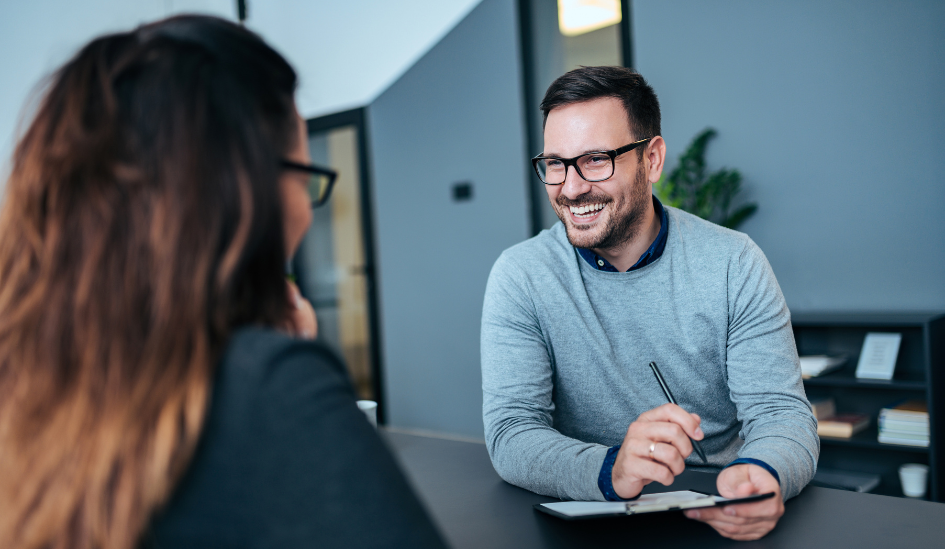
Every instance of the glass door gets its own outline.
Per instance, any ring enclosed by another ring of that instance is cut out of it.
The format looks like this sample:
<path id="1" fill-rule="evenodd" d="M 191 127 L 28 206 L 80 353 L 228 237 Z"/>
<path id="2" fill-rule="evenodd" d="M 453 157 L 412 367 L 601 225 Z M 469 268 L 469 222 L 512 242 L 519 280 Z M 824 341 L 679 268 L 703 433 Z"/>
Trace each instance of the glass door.
<path id="1" fill-rule="evenodd" d="M 309 149 L 314 163 L 332 168 L 339 174 L 329 201 L 313 211 L 313 222 L 291 264 L 302 294 L 313 304 L 318 322 L 318 339 L 334 350 L 345 361 L 359 398 L 380 401 L 379 367 L 373 293 L 374 284 L 370 245 L 370 216 L 364 158 L 363 111 L 359 109 L 308 121 Z M 379 405 L 379 420 L 383 408 Z"/>

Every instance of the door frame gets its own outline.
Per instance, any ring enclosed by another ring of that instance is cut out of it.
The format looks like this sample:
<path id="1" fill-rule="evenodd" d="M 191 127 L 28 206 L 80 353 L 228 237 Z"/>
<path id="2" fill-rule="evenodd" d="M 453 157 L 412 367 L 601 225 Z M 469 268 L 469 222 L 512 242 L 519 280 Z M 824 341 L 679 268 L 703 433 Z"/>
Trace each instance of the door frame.
<path id="1" fill-rule="evenodd" d="M 360 195 L 361 230 L 363 239 L 364 259 L 364 275 L 366 288 L 368 328 L 370 340 L 369 353 L 372 389 L 378 405 L 377 418 L 379 424 L 386 423 L 386 410 L 383 386 L 382 346 L 377 281 L 373 203 L 373 194 L 366 107 L 362 107 L 307 119 L 306 123 L 308 135 L 325 132 L 347 126 L 354 126 L 357 131 L 357 142 Z"/>

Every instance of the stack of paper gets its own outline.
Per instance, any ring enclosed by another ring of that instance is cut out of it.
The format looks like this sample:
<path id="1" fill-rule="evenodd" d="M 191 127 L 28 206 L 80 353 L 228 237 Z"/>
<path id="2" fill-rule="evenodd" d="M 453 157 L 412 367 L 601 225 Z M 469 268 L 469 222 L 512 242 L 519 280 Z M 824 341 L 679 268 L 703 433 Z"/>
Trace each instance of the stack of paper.
<path id="1" fill-rule="evenodd" d="M 840 368 L 846 363 L 847 357 L 843 356 L 811 355 L 809 356 L 800 356 L 800 362 L 803 379 L 814 377 Z"/>
<path id="2" fill-rule="evenodd" d="M 912 400 L 900 404 L 890 408 L 883 408 L 879 415 L 879 433 L 878 440 L 882 443 L 927 447 L 929 443 L 929 419 L 927 405 L 924 401 Z"/>

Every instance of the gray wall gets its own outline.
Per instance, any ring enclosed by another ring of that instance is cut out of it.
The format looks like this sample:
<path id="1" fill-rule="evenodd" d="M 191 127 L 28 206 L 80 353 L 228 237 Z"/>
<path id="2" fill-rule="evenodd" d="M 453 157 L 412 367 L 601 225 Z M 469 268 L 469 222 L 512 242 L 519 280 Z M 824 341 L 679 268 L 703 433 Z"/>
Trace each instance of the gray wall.
<path id="1" fill-rule="evenodd" d="M 489 270 L 502 250 L 527 237 L 527 213 L 523 161 L 525 154 L 516 14 L 514 0 L 485 0 L 447 36 L 369 107 L 369 132 L 372 150 L 385 389 L 390 425 L 482 437 L 479 337 L 482 299 Z M 453 202 L 451 186 L 460 180 L 473 182 L 473 197 L 471 201 Z"/>
<path id="2" fill-rule="evenodd" d="M 663 132 L 669 146 L 670 166 L 695 134 L 708 125 L 720 130 L 708 153 L 710 165 L 740 168 L 746 179 L 747 197 L 760 205 L 758 213 L 742 227 L 766 252 L 792 310 L 856 310 L 945 309 L 945 38 L 945 3 L 938 0 L 897 2 L 848 0 L 774 2 L 681 0 L 637 0 L 632 3 L 636 66 L 658 92 L 663 109 Z"/>

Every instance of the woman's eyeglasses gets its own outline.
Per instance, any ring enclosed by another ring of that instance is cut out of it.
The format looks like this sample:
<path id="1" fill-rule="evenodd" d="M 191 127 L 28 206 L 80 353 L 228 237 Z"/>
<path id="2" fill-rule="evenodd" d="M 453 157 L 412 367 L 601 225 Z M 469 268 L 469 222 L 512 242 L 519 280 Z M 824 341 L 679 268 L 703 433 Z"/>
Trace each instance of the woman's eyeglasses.
<path id="1" fill-rule="evenodd" d="M 324 204 L 328 199 L 338 174 L 336 171 L 309 164 L 302 164 L 283 159 L 279 164 L 284 168 L 304 172 L 308 174 L 308 191 L 312 201 L 312 207 L 318 207 Z"/>

